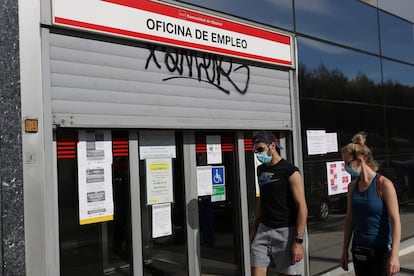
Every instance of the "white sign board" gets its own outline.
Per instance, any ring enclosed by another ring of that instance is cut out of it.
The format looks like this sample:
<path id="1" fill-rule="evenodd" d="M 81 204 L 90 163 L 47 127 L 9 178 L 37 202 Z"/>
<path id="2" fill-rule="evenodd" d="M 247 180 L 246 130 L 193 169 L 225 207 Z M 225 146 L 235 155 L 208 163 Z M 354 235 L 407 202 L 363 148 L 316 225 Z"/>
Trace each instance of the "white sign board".
<path id="1" fill-rule="evenodd" d="M 79 221 L 81 225 L 106 221 L 113 220 L 114 206 L 113 202 L 112 179 L 112 147 L 111 132 L 107 130 L 86 131 L 82 130 L 79 133 L 79 142 L 77 146 L 78 159 L 78 185 L 79 207 Z"/>
<path id="2" fill-rule="evenodd" d="M 165 44 L 252 60 L 292 67 L 294 63 L 292 59 L 292 40 L 291 36 L 261 28 L 225 19 L 164 3 L 146 0 L 52 0 L 52 14 L 53 24 L 79 29 Z"/>
<path id="3" fill-rule="evenodd" d="M 198 196 L 202 196 L 211 195 L 212 193 L 212 176 L 211 171 L 212 173 L 212 167 L 210 166 L 198 166 L 197 169 L 197 194 Z"/>
<path id="4" fill-rule="evenodd" d="M 338 152 L 338 150 L 337 133 L 328 133 L 327 134 L 325 130 L 307 130 L 306 133 L 307 137 L 307 141 L 308 155 L 315 155 L 326 154 L 332 152 Z"/>
<path id="5" fill-rule="evenodd" d="M 219 135 L 207 135 L 206 138 L 206 142 L 207 160 L 207 164 L 221 164 L 222 162 L 222 157 L 221 140 L 221 136 Z"/>
<path id="6" fill-rule="evenodd" d="M 175 135 L 173 131 L 139 131 L 139 145 L 140 159 L 143 160 L 147 158 L 176 158 Z"/>
<path id="7" fill-rule="evenodd" d="M 171 203 L 162 203 L 164 204 L 160 204 L 152 205 L 152 238 L 156 238 L 161 237 L 168 236 L 172 235 L 172 230 L 171 207 Z"/>
<path id="8" fill-rule="evenodd" d="M 146 159 L 146 173 L 147 185 L 146 189 L 147 193 L 147 204 L 149 205 L 162 203 L 173 202 L 173 189 L 172 166 L 172 160 L 168 158 L 163 159 Z"/>
<path id="9" fill-rule="evenodd" d="M 328 195 L 333 195 L 337 194 L 346 193 L 348 190 L 348 184 L 349 184 L 351 180 L 351 176 L 345 170 L 345 163 L 342 161 L 336 161 L 334 162 L 327 162 L 326 165 L 327 171 L 328 191 Z"/>

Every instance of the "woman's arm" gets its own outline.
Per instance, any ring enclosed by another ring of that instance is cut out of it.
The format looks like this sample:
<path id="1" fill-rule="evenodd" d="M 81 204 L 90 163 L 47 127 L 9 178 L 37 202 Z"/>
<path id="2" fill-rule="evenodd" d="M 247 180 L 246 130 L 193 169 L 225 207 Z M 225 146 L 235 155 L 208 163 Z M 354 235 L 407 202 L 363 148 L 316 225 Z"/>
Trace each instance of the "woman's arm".
<path id="1" fill-rule="evenodd" d="M 392 230 L 392 248 L 389 259 L 387 265 L 388 275 L 392 275 L 400 271 L 399 254 L 401 234 L 401 224 L 399 210 L 398 201 L 395 188 L 392 182 L 388 178 L 384 177 L 383 178 L 380 189 L 382 196 L 382 198 L 385 203 L 389 216 L 391 224 Z"/>

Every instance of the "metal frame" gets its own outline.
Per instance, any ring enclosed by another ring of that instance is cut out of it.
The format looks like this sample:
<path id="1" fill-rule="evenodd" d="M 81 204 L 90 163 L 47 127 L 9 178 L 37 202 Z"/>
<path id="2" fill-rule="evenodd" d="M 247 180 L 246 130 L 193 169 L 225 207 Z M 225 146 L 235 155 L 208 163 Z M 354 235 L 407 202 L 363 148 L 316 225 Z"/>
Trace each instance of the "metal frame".
<path id="1" fill-rule="evenodd" d="M 183 151 L 185 183 L 185 192 L 187 223 L 187 232 L 188 254 L 188 261 L 189 275 L 195 276 L 199 276 L 201 273 L 200 269 L 201 265 L 199 257 L 200 255 L 200 238 L 199 223 L 198 210 L 197 191 L 196 162 L 195 135 L 194 131 L 183 131 Z"/>
<path id="2" fill-rule="evenodd" d="M 40 19 L 42 24 L 44 24 L 51 25 L 52 23 L 52 0 L 37 0 L 40 1 Z"/>
<path id="3" fill-rule="evenodd" d="M 139 170 L 138 137 L 137 130 L 130 130 L 129 133 L 129 155 L 130 177 L 130 190 L 131 212 L 132 242 L 133 258 L 132 263 L 134 276 L 138 276 L 142 274 L 143 269 L 142 258 L 142 238 L 141 231 L 142 233 L 141 224 L 140 186 L 139 175 Z"/>
<path id="4" fill-rule="evenodd" d="M 42 51 L 44 54 L 42 57 L 42 72 L 43 86 L 42 90 L 43 94 L 43 110 L 44 132 L 45 137 L 44 141 L 45 157 L 45 177 L 44 181 L 45 185 L 45 203 L 46 241 L 46 268 L 48 275 L 60 275 L 59 240 L 59 219 L 58 196 L 57 156 L 56 147 L 56 142 L 53 138 L 52 114 L 50 97 L 50 70 L 49 55 L 50 57 L 48 38 L 49 33 L 47 29 L 42 29 Z M 49 166 L 46 164 L 53 164 L 53 166 Z M 52 175 L 54 177 L 48 177 Z"/>
<path id="5" fill-rule="evenodd" d="M 22 119 L 29 118 L 38 120 L 39 129 L 37 133 L 30 134 L 23 131 L 22 140 L 23 154 L 24 206 L 26 275 L 59 275 L 59 255 L 57 182 L 57 176 L 55 143 L 53 139 L 53 132 L 51 114 L 50 93 L 48 87 L 50 74 L 47 75 L 49 63 L 44 61 L 48 59 L 48 32 L 45 28 L 39 31 L 40 13 L 40 0 L 31 0 L 19 3 L 20 60 L 21 67 L 20 71 L 21 83 Z M 42 48 L 47 51 L 42 53 Z"/>
<path id="6" fill-rule="evenodd" d="M 250 250 L 246 250 L 250 248 L 249 229 L 248 201 L 247 182 L 245 156 L 244 139 L 243 132 L 237 132 L 238 163 L 240 192 L 240 204 L 242 221 L 242 234 L 243 262 L 244 266 L 245 276 L 251 276 Z"/>
<path id="7" fill-rule="evenodd" d="M 300 116 L 300 108 L 298 73 L 298 62 L 297 41 L 295 36 L 293 48 L 295 52 L 294 54 L 295 66 L 296 69 L 290 71 L 290 78 L 292 115 L 292 145 L 293 151 L 294 161 L 297 167 L 303 172 L 303 158 L 301 133 Z M 304 266 L 305 275 L 310 275 L 309 258 L 309 248 L 307 226 L 305 229 L 304 252 Z"/>

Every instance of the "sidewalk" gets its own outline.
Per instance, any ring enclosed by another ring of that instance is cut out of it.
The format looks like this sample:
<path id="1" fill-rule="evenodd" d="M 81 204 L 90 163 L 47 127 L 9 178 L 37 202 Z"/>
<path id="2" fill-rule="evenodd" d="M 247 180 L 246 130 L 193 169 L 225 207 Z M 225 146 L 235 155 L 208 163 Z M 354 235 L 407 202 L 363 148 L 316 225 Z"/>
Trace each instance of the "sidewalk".
<path id="1" fill-rule="evenodd" d="M 401 242 L 400 251 L 400 264 L 401 268 L 400 273 L 396 274 L 400 276 L 405 276 L 414 275 L 414 238 L 412 238 Z M 349 271 L 345 271 L 339 267 L 320 275 L 322 276 L 354 276 L 353 268 L 353 264 L 351 262 L 349 265 Z"/>

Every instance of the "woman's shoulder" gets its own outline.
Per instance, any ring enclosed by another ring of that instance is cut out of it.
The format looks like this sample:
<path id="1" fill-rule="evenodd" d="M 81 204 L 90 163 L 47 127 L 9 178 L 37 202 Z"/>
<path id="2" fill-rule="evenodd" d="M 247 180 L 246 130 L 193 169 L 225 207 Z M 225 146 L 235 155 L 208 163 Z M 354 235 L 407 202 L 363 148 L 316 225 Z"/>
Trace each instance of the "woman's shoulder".
<path id="1" fill-rule="evenodd" d="M 386 190 L 391 189 L 395 189 L 393 182 L 390 179 L 383 175 L 379 175 L 378 184 L 378 186 L 380 190 L 382 193 Z"/>

